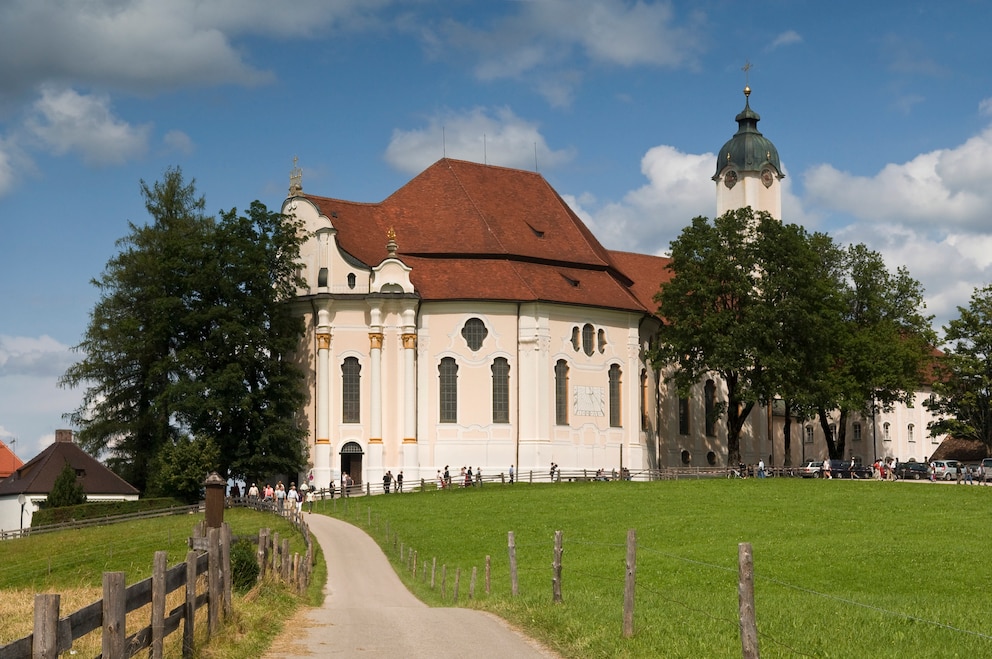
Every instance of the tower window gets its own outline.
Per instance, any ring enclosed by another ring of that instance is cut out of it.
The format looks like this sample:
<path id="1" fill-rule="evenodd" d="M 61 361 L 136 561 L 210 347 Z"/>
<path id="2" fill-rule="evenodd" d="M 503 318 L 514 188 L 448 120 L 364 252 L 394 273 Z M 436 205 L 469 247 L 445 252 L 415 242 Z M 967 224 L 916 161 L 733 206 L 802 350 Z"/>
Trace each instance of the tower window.
<path id="1" fill-rule="evenodd" d="M 454 358 L 446 357 L 441 360 L 439 367 L 439 397 L 440 401 L 439 418 L 440 423 L 457 423 L 457 374 L 458 368 Z"/>
<path id="2" fill-rule="evenodd" d="M 361 367 L 357 358 L 353 357 L 347 357 L 342 364 L 342 423 L 360 423 L 360 373 Z"/>
<path id="3" fill-rule="evenodd" d="M 509 423 L 509 367 L 507 359 L 501 357 L 495 359 L 492 366 L 492 405 L 493 423 Z"/>

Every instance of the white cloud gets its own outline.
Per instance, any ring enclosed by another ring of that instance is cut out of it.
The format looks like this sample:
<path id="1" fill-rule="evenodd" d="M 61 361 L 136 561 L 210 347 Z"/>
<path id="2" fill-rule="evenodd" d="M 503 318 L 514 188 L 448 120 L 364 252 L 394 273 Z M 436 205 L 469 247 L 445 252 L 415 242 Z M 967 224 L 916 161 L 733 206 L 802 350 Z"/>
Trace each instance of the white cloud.
<path id="1" fill-rule="evenodd" d="M 920 227 L 954 229 L 967 232 L 988 230 L 988 211 L 992 204 L 992 187 L 988 186 L 984 165 L 992 160 L 992 127 L 957 147 L 922 154 L 905 163 L 888 165 L 872 177 L 855 176 L 826 164 L 816 166 L 805 174 L 804 181 L 809 201 L 824 209 L 850 214 L 871 221 L 903 224 Z"/>
<path id="2" fill-rule="evenodd" d="M 192 154 L 195 149 L 195 145 L 189 135 L 182 131 L 176 130 L 171 130 L 166 133 L 163 138 L 163 142 L 165 146 L 169 151 L 176 152 L 186 155 Z"/>
<path id="3" fill-rule="evenodd" d="M 80 153 L 85 162 L 95 164 L 119 164 L 145 153 L 150 129 L 148 125 L 134 126 L 114 116 L 110 109 L 110 100 L 107 96 L 82 95 L 71 89 L 57 89 L 47 86 L 42 92 L 41 98 L 34 104 L 32 114 L 26 121 L 26 128 L 55 154 L 62 155 L 71 151 Z"/>
<path id="4" fill-rule="evenodd" d="M 772 42 L 768 49 L 769 50 L 773 50 L 783 46 L 791 45 L 797 43 L 801 43 L 803 40 L 802 36 L 794 30 L 787 30 L 776 37 Z"/>
<path id="5" fill-rule="evenodd" d="M 168 0 L 89 0 L 85 2 L 64 2 L 60 0 L 11 0 L 0 5 L 0 60 L 6 64 L 0 70 L 0 88 L 6 93 L 21 93 L 41 83 L 63 83 L 68 79 L 79 85 L 150 92 L 193 84 L 232 84 L 252 85 L 270 81 L 274 74 L 247 61 L 244 50 L 233 40 L 241 36 L 259 35 L 276 38 L 319 36 L 335 26 L 358 28 L 373 22 L 372 13 L 390 3 L 386 0 L 296 0 L 290 5 L 262 0 Z"/>
<path id="6" fill-rule="evenodd" d="M 70 347 L 46 335 L 35 337 L 0 335 L 0 378 L 15 375 L 24 375 L 44 377 L 61 376 L 69 365 L 77 360 L 77 356 L 72 352 Z"/>
<path id="7" fill-rule="evenodd" d="M 643 65 L 670 68 L 695 67 L 704 40 L 696 14 L 679 21 L 669 3 L 627 2 L 623 0 L 543 0 L 517 3 L 519 13 L 503 17 L 484 28 L 448 21 L 439 28 L 442 36 L 432 33 L 424 39 L 430 43 L 432 52 L 438 52 L 438 42 L 443 42 L 459 51 L 474 53 L 477 58 L 475 73 L 481 80 L 533 77 L 536 88 L 554 105 L 567 105 L 581 79 L 573 73 L 564 73 L 560 70 L 564 62 L 579 53 L 591 62 L 624 67 Z"/>
<path id="8" fill-rule="evenodd" d="M 509 108 L 494 109 L 475 108 L 461 113 L 451 112 L 431 118 L 426 127 L 407 131 L 395 129 L 385 154 L 386 161 L 398 170 L 409 173 L 418 173 L 443 156 L 471 161 L 524 169 L 534 169 L 536 155 L 538 168 L 551 168 L 571 159 L 573 154 L 567 150 L 556 151 L 549 148 L 537 125 L 517 117 Z"/>

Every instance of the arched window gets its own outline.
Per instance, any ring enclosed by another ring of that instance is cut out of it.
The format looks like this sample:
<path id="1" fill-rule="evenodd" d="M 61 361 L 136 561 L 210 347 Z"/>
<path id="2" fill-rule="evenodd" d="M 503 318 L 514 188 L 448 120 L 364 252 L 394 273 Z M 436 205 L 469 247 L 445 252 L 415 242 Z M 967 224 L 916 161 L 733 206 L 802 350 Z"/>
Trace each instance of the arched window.
<path id="1" fill-rule="evenodd" d="M 609 381 L 610 427 L 621 427 L 621 393 L 622 373 L 619 365 L 613 363 L 609 370 Z"/>
<path id="2" fill-rule="evenodd" d="M 837 439 L 837 428 L 836 424 L 829 424 L 830 439 L 836 441 Z"/>
<path id="3" fill-rule="evenodd" d="M 558 360 L 555 366 L 555 399 L 556 425 L 568 425 L 568 366 L 566 360 Z"/>
<path id="4" fill-rule="evenodd" d="M 488 334 L 488 331 L 483 321 L 478 318 L 470 318 L 465 324 L 461 333 L 471 351 L 478 351 L 481 347 Z"/>
<path id="5" fill-rule="evenodd" d="M 509 367 L 507 359 L 500 357 L 495 359 L 491 368 L 492 372 L 492 407 L 493 423 L 509 423 Z"/>
<path id="6" fill-rule="evenodd" d="M 600 353 L 604 353 L 607 343 L 605 330 L 599 329 L 597 334 L 598 340 L 598 349 Z"/>
<path id="7" fill-rule="evenodd" d="M 341 365 L 342 375 L 342 423 L 357 423 L 361 422 L 360 405 L 360 373 L 361 367 L 359 361 L 356 357 L 346 357 Z"/>
<path id="8" fill-rule="evenodd" d="M 580 336 L 581 332 L 579 327 L 575 326 L 572 330 L 572 337 L 571 342 L 574 350 L 577 352 L 580 350 L 580 344 L 581 338 Z"/>
<path id="9" fill-rule="evenodd" d="M 349 273 L 347 277 L 347 284 L 350 289 L 354 289 L 356 285 L 356 275 L 353 273 Z"/>
<path id="10" fill-rule="evenodd" d="M 327 287 L 328 283 L 328 268 L 322 266 L 318 273 L 318 287 L 322 288 Z"/>
<path id="11" fill-rule="evenodd" d="M 592 356 L 594 349 L 594 327 L 590 324 L 585 324 L 582 329 L 582 336 L 583 350 L 587 356 Z"/>
<path id="12" fill-rule="evenodd" d="M 439 400 L 440 404 L 439 419 L 440 423 L 457 423 L 457 372 L 458 368 L 454 358 L 446 357 L 441 360 L 439 367 Z"/>
<path id="13" fill-rule="evenodd" d="M 888 421 L 883 424 L 883 441 L 891 441 L 890 429 L 891 425 Z"/>
<path id="14" fill-rule="evenodd" d="M 705 434 L 712 437 L 716 435 L 716 387 L 713 380 L 707 380 L 705 387 Z"/>
<path id="15" fill-rule="evenodd" d="M 862 437 L 862 428 L 861 423 L 855 422 L 852 427 L 853 437 L 853 441 L 861 441 Z"/>
<path id="16" fill-rule="evenodd" d="M 914 424 L 909 424 L 907 428 L 907 436 L 908 442 L 915 442 L 915 429 Z"/>
<path id="17" fill-rule="evenodd" d="M 678 400 L 678 409 L 679 431 L 680 435 L 690 435 L 690 402 L 688 397 L 680 397 Z"/>

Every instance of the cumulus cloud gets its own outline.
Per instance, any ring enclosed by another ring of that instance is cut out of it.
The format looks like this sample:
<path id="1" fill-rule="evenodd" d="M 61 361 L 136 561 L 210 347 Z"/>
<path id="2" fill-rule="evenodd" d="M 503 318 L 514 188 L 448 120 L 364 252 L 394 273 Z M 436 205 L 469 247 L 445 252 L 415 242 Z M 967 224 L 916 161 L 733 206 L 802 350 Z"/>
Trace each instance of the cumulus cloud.
<path id="1" fill-rule="evenodd" d="M 66 368 L 77 360 L 77 356 L 72 352 L 70 347 L 46 335 L 38 337 L 28 337 L 0 335 L 0 378 L 19 375 L 42 377 L 59 377 L 65 372 Z"/>
<path id="2" fill-rule="evenodd" d="M 827 210 L 851 214 L 869 221 L 894 223 L 933 228 L 937 226 L 967 232 L 988 230 L 988 208 L 992 203 L 992 188 L 987 185 L 984 165 L 992 159 L 992 126 L 958 147 L 938 150 L 922 154 L 905 163 L 888 165 L 872 177 L 856 176 L 824 163 L 805 173 L 804 182 L 809 201 Z"/>
<path id="3" fill-rule="evenodd" d="M 240 37 L 257 35 L 277 38 L 318 36 L 335 26 L 355 28 L 374 22 L 373 14 L 389 0 L 296 0 L 289 9 L 285 4 L 261 0 L 218 0 L 204 3 L 197 0 L 90 0 L 86 2 L 64 2 L 60 0 L 11 0 L 0 5 L 0 63 L 0 88 L 7 94 L 24 93 L 40 83 L 59 83 L 70 79 L 82 85 L 142 92 L 152 92 L 189 85 L 230 84 L 252 85 L 270 81 L 274 74 L 249 62 L 235 40 Z"/>
<path id="4" fill-rule="evenodd" d="M 474 72 L 479 79 L 488 80 L 534 76 L 536 88 L 555 106 L 568 103 L 581 78 L 569 72 L 563 77 L 559 69 L 564 61 L 578 53 L 593 63 L 625 67 L 640 65 L 674 68 L 695 66 L 704 41 L 700 27 L 701 20 L 695 13 L 680 21 L 669 3 L 630 3 L 623 0 L 544 0 L 517 3 L 518 13 L 502 17 L 484 28 L 448 20 L 439 29 L 440 35 L 431 32 L 428 40 L 433 51 L 438 52 L 438 42 L 458 50 L 472 53 L 477 59 Z"/>
<path id="5" fill-rule="evenodd" d="M 538 168 L 554 167 L 571 159 L 574 154 L 568 150 L 553 150 L 549 148 L 537 125 L 518 117 L 508 108 L 487 109 L 475 108 L 464 112 L 450 112 L 430 118 L 426 127 L 404 131 L 395 129 L 385 154 L 386 161 L 398 170 L 409 173 L 418 173 L 443 156 L 471 161 L 524 169 L 534 169 L 536 155 Z"/>
<path id="6" fill-rule="evenodd" d="M 33 112 L 26 122 L 27 129 L 53 152 L 59 156 L 71 151 L 79 153 L 86 162 L 94 164 L 119 164 L 145 153 L 150 126 L 133 126 L 115 116 L 111 111 L 109 98 L 102 95 L 82 95 L 71 89 L 57 89 L 49 87 L 43 90 L 41 97 L 33 106 Z"/>

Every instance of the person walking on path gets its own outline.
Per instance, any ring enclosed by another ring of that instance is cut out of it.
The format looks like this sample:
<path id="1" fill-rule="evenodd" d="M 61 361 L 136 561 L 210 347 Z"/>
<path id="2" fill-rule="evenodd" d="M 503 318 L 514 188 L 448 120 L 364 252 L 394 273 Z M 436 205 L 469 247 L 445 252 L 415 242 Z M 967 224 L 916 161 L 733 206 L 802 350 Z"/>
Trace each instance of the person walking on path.
<path id="1" fill-rule="evenodd" d="M 308 516 L 308 527 L 321 548 L 328 569 L 323 605 L 305 612 L 301 625 L 288 627 L 269 649 L 262 659 L 297 659 L 334 656 L 397 657 L 407 659 L 460 659 L 468 655 L 479 659 L 534 658 L 554 659 L 558 656 L 515 630 L 496 616 L 477 610 L 453 607 L 429 607 L 414 597 L 402 583 L 378 545 L 362 530 L 345 522 L 320 514 Z"/>

